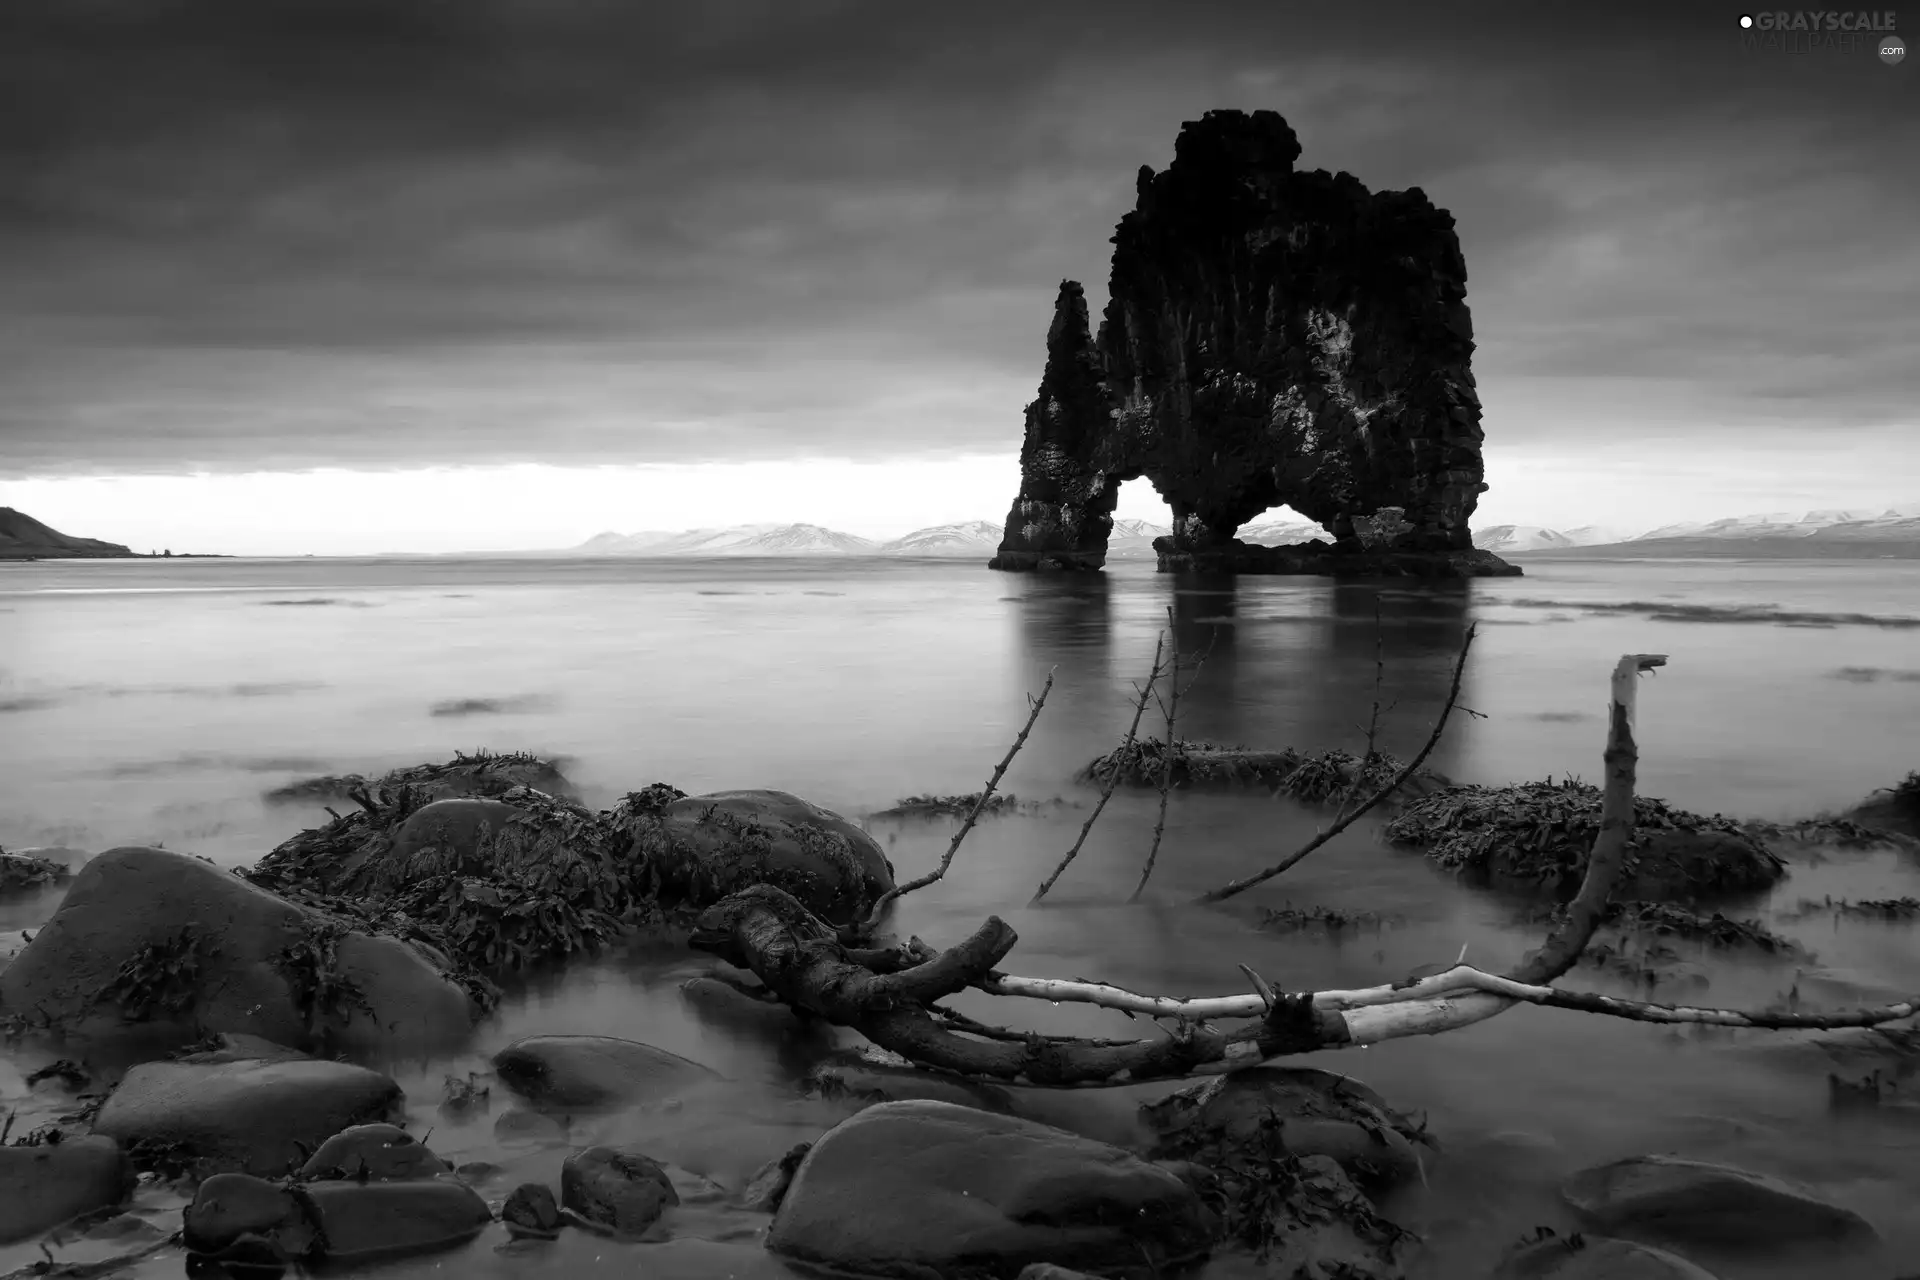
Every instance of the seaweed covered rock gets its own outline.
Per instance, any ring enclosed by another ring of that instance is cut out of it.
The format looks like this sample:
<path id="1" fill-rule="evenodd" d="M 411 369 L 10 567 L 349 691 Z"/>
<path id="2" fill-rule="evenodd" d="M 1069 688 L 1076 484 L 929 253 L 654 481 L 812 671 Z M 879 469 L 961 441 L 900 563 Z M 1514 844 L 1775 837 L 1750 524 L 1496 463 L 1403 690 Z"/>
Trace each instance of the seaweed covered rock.
<path id="1" fill-rule="evenodd" d="M 1083 783 L 1104 784 L 1111 770 L 1119 769 L 1118 785 L 1141 788 L 1158 788 L 1164 775 L 1178 789 L 1223 790 L 1260 787 L 1306 804 L 1326 804 L 1356 794 L 1363 797 L 1383 787 L 1403 769 L 1404 763 L 1380 751 L 1366 757 L 1336 748 L 1310 755 L 1289 749 L 1270 751 L 1198 741 L 1175 740 L 1170 751 L 1165 741 L 1135 739 L 1090 762 L 1075 777 Z M 1444 776 L 1425 768 L 1406 781 L 1389 800 L 1397 805 L 1432 794 L 1452 784 Z"/>
<path id="2" fill-rule="evenodd" d="M 665 1099 L 690 1088 L 721 1079 L 711 1068 L 637 1041 L 594 1035 L 550 1035 L 530 1037 L 512 1043 L 494 1056 L 492 1065 L 504 1085 L 542 1111 L 565 1113 L 597 1110 Z"/>
<path id="3" fill-rule="evenodd" d="M 50 859 L 23 854 L 0 851 L 0 896 L 24 893 L 63 883 L 71 878 L 72 872 L 65 864 Z"/>
<path id="4" fill-rule="evenodd" d="M 1601 790 L 1573 778 L 1500 787 L 1455 785 L 1411 804 L 1384 829 L 1390 842 L 1421 847 L 1439 864 L 1501 884 L 1569 895 L 1577 889 L 1600 824 Z M 1769 887 L 1785 875 L 1785 863 L 1735 821 L 1716 815 L 1708 817 L 1673 808 L 1657 798 L 1636 797 L 1634 831 L 1614 894 L 1617 898 L 1653 901 L 1691 900 L 1755 892 Z"/>
<path id="5" fill-rule="evenodd" d="M 335 1061 L 299 1061 L 214 1063 L 147 1062 L 131 1069 L 94 1118 L 93 1132 L 115 1139 L 128 1149 L 192 1168 L 197 1173 L 240 1172 L 276 1177 L 300 1168 L 328 1139 L 353 1126 L 386 1121 L 401 1109 L 403 1093 L 391 1078 L 366 1068 Z"/>
<path id="6" fill-rule="evenodd" d="M 871 1106 L 823 1135 L 801 1160 L 767 1234 L 767 1249 L 789 1262 L 857 1274 L 904 1276 L 967 1274 L 993 1280 L 1012 1280 L 1029 1264 L 1048 1261 L 1111 1277 L 1146 1280 L 1206 1255 L 1213 1225 L 1195 1193 L 1172 1173 L 1112 1146 L 1034 1122 L 941 1102 L 904 1100 Z"/>
<path id="7" fill-rule="evenodd" d="M 87 1136 L 50 1143 L 0 1145 L 0 1245 L 32 1236 L 86 1212 L 121 1203 L 134 1187 L 136 1173 L 118 1143 L 105 1136 Z"/>
<path id="8" fill-rule="evenodd" d="M 287 1045 L 325 1044 L 346 1049 L 454 1042 L 469 1033 L 476 1010 L 468 991 L 443 969 L 435 956 L 396 937 L 353 928 L 337 917 L 275 895 L 196 857 L 159 849 L 128 847 L 106 851 L 85 865 L 53 917 L 0 977 L 0 1010 L 41 1017 L 63 1032 L 83 1036 L 116 1034 L 138 1023 L 143 1030 L 190 1040 L 209 1032 L 242 1032 Z"/>
<path id="9" fill-rule="evenodd" d="M 1897 784 L 1874 793 L 1848 813 L 1847 818 L 1866 826 L 1888 830 L 1904 836 L 1920 838 L 1920 772 L 1910 772 Z"/>
<path id="10" fill-rule="evenodd" d="M 1349 1077 L 1313 1067 L 1257 1066 L 1210 1078 L 1142 1107 L 1142 1116 L 1159 1134 L 1152 1155 L 1164 1159 L 1188 1159 L 1206 1166 L 1224 1161 L 1233 1151 L 1265 1139 L 1269 1132 L 1277 1149 L 1294 1158 L 1327 1156 L 1365 1186 L 1389 1186 L 1420 1176 L 1419 1144 L 1427 1140 L 1423 1128 L 1392 1108 L 1376 1091 Z"/>
<path id="11" fill-rule="evenodd" d="M 458 797 L 495 797 L 522 785 L 556 796 L 571 798 L 577 793 L 557 761 L 522 752 L 500 753 L 480 751 L 473 754 L 458 753 L 445 763 L 403 766 L 373 778 L 358 774 L 334 775 L 299 780 L 265 793 L 265 799 L 272 804 L 317 803 L 336 800 L 349 801 L 362 794 L 374 797 L 411 791 L 420 802 Z"/>
<path id="12" fill-rule="evenodd" d="M 652 790 L 626 796 L 611 814 L 611 823 L 628 840 L 627 858 L 646 876 L 648 894 L 658 902 L 698 910 L 752 885 L 769 884 L 788 892 L 822 920 L 840 926 L 862 917 L 894 883 L 892 866 L 873 837 L 840 815 L 783 791 L 739 789 L 686 797 Z"/>
<path id="13" fill-rule="evenodd" d="M 506 974 L 599 945 L 616 935 L 637 907 L 629 870 L 617 855 L 615 832 L 597 814 L 524 785 L 490 798 L 454 798 L 426 801 L 406 793 L 289 838 L 244 874 L 253 884 L 361 913 L 368 921 L 387 928 L 413 930 L 462 965 L 487 975 Z"/>

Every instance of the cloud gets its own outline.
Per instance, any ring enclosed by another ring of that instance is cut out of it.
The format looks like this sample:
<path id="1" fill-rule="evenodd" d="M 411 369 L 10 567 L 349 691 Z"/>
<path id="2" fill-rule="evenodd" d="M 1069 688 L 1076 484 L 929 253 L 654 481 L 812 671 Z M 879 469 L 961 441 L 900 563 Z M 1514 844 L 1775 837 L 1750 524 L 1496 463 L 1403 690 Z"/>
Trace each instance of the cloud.
<path id="1" fill-rule="evenodd" d="M 1131 202 L 1135 167 L 1166 164 L 1179 123 L 1213 106 L 1277 107 L 1301 133 L 1307 164 L 1352 170 L 1374 187 L 1422 186 L 1458 217 L 1469 266 L 1491 443 L 1550 444 L 1590 429 L 1531 412 L 1496 418 L 1505 388 L 1524 379 L 1611 379 L 1623 388 L 1685 382 L 1697 407 L 1679 426 L 1701 436 L 1811 417 L 1832 432 L 1902 421 L 1920 388 L 1920 263 L 1907 230 L 1920 222 L 1920 177 L 1890 158 L 1915 152 L 1920 122 L 1901 108 L 1899 70 L 1839 57 L 1739 50 L 1731 16 L 1643 3 L 1581 11 L 1515 6 L 1499 21 L 1414 2 L 1321 7 L 1116 1 L 928 6 L 778 0 L 629 4 L 603 0 L 13 0 L 0 20 L 0 374 L 0 465 L 14 475 L 568 461 L 587 464 L 1014 450 L 1057 280 L 1081 277 L 1100 306 L 1111 225 Z"/>

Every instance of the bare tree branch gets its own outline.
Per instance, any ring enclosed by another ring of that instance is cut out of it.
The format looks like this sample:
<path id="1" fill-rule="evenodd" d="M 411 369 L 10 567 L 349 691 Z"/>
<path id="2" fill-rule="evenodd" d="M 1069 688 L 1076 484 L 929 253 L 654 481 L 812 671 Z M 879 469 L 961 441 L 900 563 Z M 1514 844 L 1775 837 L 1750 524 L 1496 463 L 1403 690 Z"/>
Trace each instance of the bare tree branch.
<path id="1" fill-rule="evenodd" d="M 1175 730 L 1180 694 L 1180 658 L 1174 612 L 1170 605 L 1167 610 L 1169 631 L 1176 638 L 1171 661 L 1170 698 L 1163 706 L 1166 728 L 1166 734 L 1159 785 L 1158 814 L 1150 846 L 1139 882 L 1128 901 L 1138 901 L 1152 873 L 1164 832 L 1172 773 L 1176 738 Z"/>
<path id="2" fill-rule="evenodd" d="M 1140 687 L 1131 722 L 1119 751 L 1109 758 L 1110 763 L 1099 799 L 1090 815 L 1084 823 L 1074 844 L 1060 862 L 1037 888 L 1028 905 L 1038 904 L 1081 850 L 1093 826 L 1111 797 L 1135 740 L 1144 709 L 1155 685 L 1163 672 L 1162 655 L 1168 641 L 1168 633 L 1161 633 L 1157 639 L 1152 668 L 1144 684 Z"/>
<path id="3" fill-rule="evenodd" d="M 936 870 L 903 885 L 899 885 L 881 895 L 865 920 L 855 927 L 855 933 L 864 936 L 871 935 L 889 906 L 895 899 L 943 879 L 960 845 L 993 795 L 1010 764 L 1027 740 L 1053 686 L 1056 668 L 1050 669 L 1043 689 L 1037 699 L 1030 696 L 1031 708 L 1030 715 L 1009 750 L 994 770 L 983 791 L 954 835 Z"/>
<path id="4" fill-rule="evenodd" d="M 1467 658 L 1477 630 L 1477 623 L 1469 626 L 1463 639 L 1456 663 L 1448 696 L 1429 737 L 1418 753 L 1398 773 L 1355 809 L 1338 817 L 1303 846 L 1274 865 L 1205 893 L 1198 900 L 1204 902 L 1222 901 L 1284 872 L 1325 844 L 1398 789 L 1416 773 L 1438 743 L 1459 696 Z"/>

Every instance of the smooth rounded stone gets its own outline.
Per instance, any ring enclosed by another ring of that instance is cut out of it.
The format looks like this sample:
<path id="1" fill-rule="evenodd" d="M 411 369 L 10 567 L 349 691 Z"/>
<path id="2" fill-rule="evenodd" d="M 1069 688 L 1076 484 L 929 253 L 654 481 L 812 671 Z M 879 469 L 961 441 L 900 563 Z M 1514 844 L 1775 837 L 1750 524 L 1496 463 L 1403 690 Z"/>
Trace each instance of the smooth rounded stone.
<path id="1" fill-rule="evenodd" d="M 286 1257 L 305 1254 L 313 1243 L 313 1227 L 296 1194 L 288 1187 L 246 1174 L 225 1172 L 201 1181 L 183 1215 L 182 1242 L 190 1252 L 210 1255 L 223 1253 L 243 1237 L 254 1236 L 274 1241 Z"/>
<path id="2" fill-rule="evenodd" d="M 451 1247 L 471 1239 L 493 1220 L 489 1206 L 471 1187 L 451 1179 L 377 1182 L 334 1181 L 303 1184 L 297 1193 L 318 1234 L 321 1258 L 333 1263 L 355 1263 L 381 1257 Z"/>
<path id="3" fill-rule="evenodd" d="M 296 1174 L 302 1180 L 353 1178 L 381 1181 L 429 1178 L 451 1170 L 451 1166 L 400 1127 L 386 1122 L 349 1127 L 325 1141 Z"/>
<path id="4" fill-rule="evenodd" d="M 1637 1231 L 1673 1239 L 1739 1246 L 1762 1246 L 1800 1241 L 1877 1237 L 1875 1230 L 1859 1213 L 1819 1198 L 1814 1192 L 1778 1178 L 1732 1167 L 1659 1155 L 1627 1158 L 1576 1173 L 1563 1185 L 1562 1194 L 1572 1207 L 1604 1231 Z"/>
<path id="5" fill-rule="evenodd" d="M 1002 1114 L 1013 1113 L 1013 1098 L 1005 1089 L 955 1076 L 867 1062 L 855 1053 L 841 1052 L 809 1069 L 804 1079 L 805 1086 L 826 1098 L 847 1098 L 879 1101 L 932 1100 L 974 1107 Z"/>
<path id="6" fill-rule="evenodd" d="M 1418 1151 L 1406 1135 L 1413 1126 L 1373 1089 L 1349 1077 L 1316 1068 L 1261 1066 L 1235 1071 L 1180 1090 L 1141 1109 L 1143 1117 L 1161 1135 L 1155 1154 L 1188 1155 L 1198 1145 L 1236 1145 L 1252 1140 L 1271 1118 L 1278 1118 L 1285 1151 L 1295 1156 L 1329 1155 L 1362 1184 L 1392 1184 L 1419 1177 L 1423 1165 Z"/>
<path id="7" fill-rule="evenodd" d="M 122 1035 L 136 1017 L 143 1031 L 174 1030 L 183 1040 L 210 1032 L 240 1032 L 286 1045 L 303 1045 L 323 1036 L 340 1049 L 389 1049 L 399 1043 L 448 1043 L 464 1038 L 471 1030 L 474 1010 L 467 994 L 423 954 L 397 939 L 347 931 L 336 943 L 337 976 L 356 985 L 374 1014 L 353 1006 L 311 1023 L 278 959 L 327 920 L 318 913 L 279 897 L 201 859 L 161 849 L 126 847 L 105 851 L 82 868 L 53 916 L 0 977 L 0 1010 L 38 1009 L 71 1035 Z M 126 964 L 150 946 L 168 948 L 197 925 L 208 933 L 183 990 L 160 993 L 189 998 L 171 1011 L 155 999 L 142 1008 L 125 1008 L 98 998 Z"/>
<path id="8" fill-rule="evenodd" d="M 861 1274 L 903 1276 L 959 1272 L 1012 1280 L 1024 1266 L 1041 1261 L 1088 1268 L 1111 1277 L 1146 1277 L 1205 1256 L 1210 1242 L 1209 1215 L 1193 1191 L 1174 1175 L 1125 1151 L 1035 1122 L 938 1101 L 903 1101 L 870 1106 L 820 1137 L 801 1162 L 771 1224 L 766 1248 L 788 1261 Z"/>
<path id="9" fill-rule="evenodd" d="M 892 866 L 875 838 L 844 817 L 784 791 L 730 790 L 677 799 L 655 813 L 616 809 L 632 840 L 631 851 L 657 874 L 663 889 L 699 908 L 720 900 L 740 888 L 763 883 L 783 889 L 826 922 L 840 926 L 864 915 L 878 898 L 894 886 Z"/>
<path id="10" fill-rule="evenodd" d="M 758 999 L 725 980 L 709 975 L 698 975 L 681 982 L 679 989 L 683 1000 L 704 1020 L 749 1031 L 787 1032 L 802 1025 L 801 1019 L 783 1002 Z"/>
<path id="11" fill-rule="evenodd" d="M 0 1244 L 28 1238 L 83 1213 L 121 1203 L 135 1186 L 135 1172 L 119 1144 L 107 1137 L 86 1136 L 38 1146 L 0 1146 Z"/>
<path id="12" fill-rule="evenodd" d="M 1551 1238 L 1520 1245 L 1503 1260 L 1490 1280 L 1717 1280 L 1713 1274 L 1680 1256 L 1655 1247 L 1610 1237 L 1587 1236 L 1571 1238 Z"/>
<path id="13" fill-rule="evenodd" d="M 565 1222 L 552 1190 L 544 1183 L 525 1183 L 515 1188 L 504 1204 L 500 1216 L 512 1235 L 553 1239 Z"/>
<path id="14" fill-rule="evenodd" d="M 498 1077 L 513 1092 L 541 1110 L 569 1112 L 598 1110 L 661 1100 L 690 1088 L 722 1078 L 708 1067 L 641 1042 L 593 1035 L 535 1036 L 509 1044 L 491 1060 Z"/>
<path id="15" fill-rule="evenodd" d="M 561 1174 L 561 1204 L 588 1222 L 626 1236 L 640 1236 L 656 1223 L 667 1207 L 681 1203 L 668 1171 L 652 1159 L 635 1151 L 598 1146 L 578 1151 L 564 1162 Z"/>
<path id="16" fill-rule="evenodd" d="M 399 1111 L 404 1095 L 391 1078 L 362 1067 L 334 1060 L 197 1064 L 151 1061 L 132 1068 L 95 1117 L 92 1130 L 129 1146 L 139 1142 L 174 1145 L 194 1160 L 199 1171 L 240 1171 L 271 1178 L 298 1167 L 329 1138 L 350 1126 L 384 1120 Z"/>

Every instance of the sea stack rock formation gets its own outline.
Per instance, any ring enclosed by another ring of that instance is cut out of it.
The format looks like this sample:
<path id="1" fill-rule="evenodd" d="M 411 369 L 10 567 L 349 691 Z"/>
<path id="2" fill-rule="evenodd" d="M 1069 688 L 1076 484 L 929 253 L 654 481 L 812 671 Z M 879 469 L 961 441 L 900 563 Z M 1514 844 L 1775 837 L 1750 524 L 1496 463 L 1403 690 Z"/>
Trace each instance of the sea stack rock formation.
<path id="1" fill-rule="evenodd" d="M 1473 546 L 1467 526 L 1483 484 L 1481 410 L 1469 364 L 1474 345 L 1465 295 L 1466 271 L 1452 217 L 1418 190 L 1372 193 L 1350 174 L 1294 170 L 1301 148 L 1291 127 L 1275 112 L 1212 111 L 1183 126 L 1166 171 L 1139 170 L 1136 207 L 1116 227 L 1107 310 L 1095 338 L 1081 284 L 1061 283 L 1039 393 L 1027 410 L 1020 490 L 991 567 L 1010 570 L 1102 568 L 1120 483 L 1145 475 L 1173 508 L 1173 533 L 1154 542 L 1161 569 L 1206 568 L 1240 572 L 1455 577 L 1517 574 L 1520 570 Z M 1244 523 L 1282 503 L 1326 527 L 1332 538 L 1278 549 L 1244 544 L 1233 536 Z"/>

